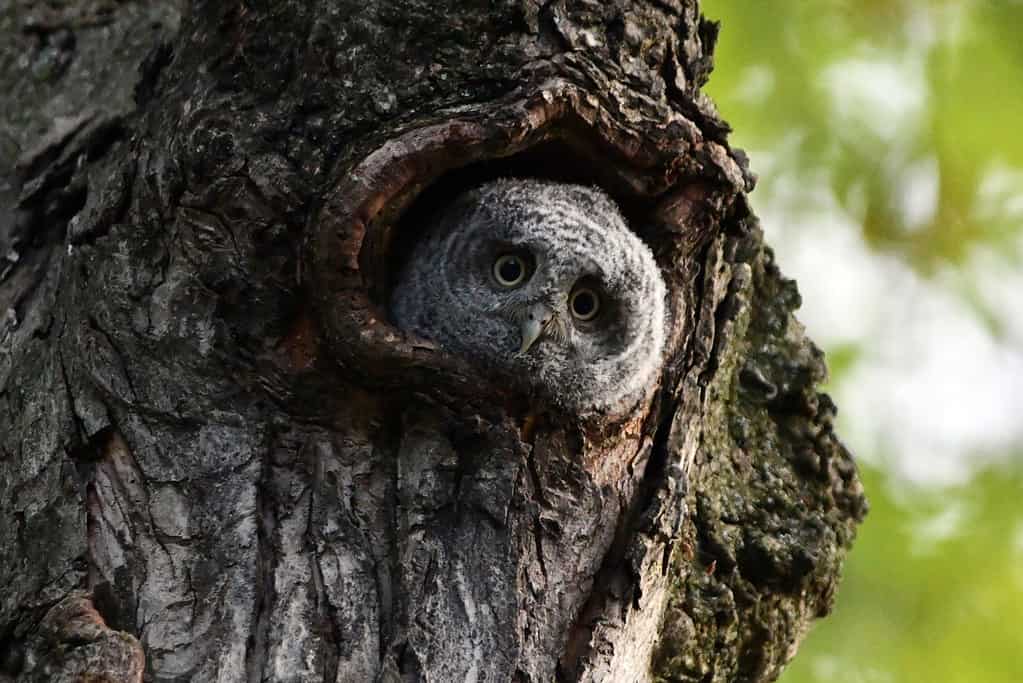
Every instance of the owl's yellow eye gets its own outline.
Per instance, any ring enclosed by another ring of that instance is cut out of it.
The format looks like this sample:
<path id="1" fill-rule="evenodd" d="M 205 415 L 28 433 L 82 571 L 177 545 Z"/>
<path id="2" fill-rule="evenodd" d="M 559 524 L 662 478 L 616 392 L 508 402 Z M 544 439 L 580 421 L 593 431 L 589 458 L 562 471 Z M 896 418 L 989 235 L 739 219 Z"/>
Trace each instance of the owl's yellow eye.
<path id="1" fill-rule="evenodd" d="M 521 256 L 514 254 L 506 254 L 499 257 L 495 262 L 492 270 L 495 280 L 501 285 L 505 287 L 514 287 L 520 285 L 525 281 L 527 274 L 527 264 Z"/>
<path id="2" fill-rule="evenodd" d="M 584 322 L 594 320 L 600 312 L 600 297 L 596 291 L 587 287 L 582 287 L 575 290 L 571 295 L 569 303 L 569 307 L 572 314 L 576 319 Z"/>

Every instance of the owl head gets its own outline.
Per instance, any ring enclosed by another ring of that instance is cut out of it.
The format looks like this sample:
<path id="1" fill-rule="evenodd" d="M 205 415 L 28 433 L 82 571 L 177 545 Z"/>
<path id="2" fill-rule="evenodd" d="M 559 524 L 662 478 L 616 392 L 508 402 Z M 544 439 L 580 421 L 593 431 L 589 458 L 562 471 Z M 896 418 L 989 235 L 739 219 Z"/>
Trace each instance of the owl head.
<path id="1" fill-rule="evenodd" d="M 651 251 L 629 228 L 615 203 L 599 189 L 571 184 L 511 179 L 493 181 L 463 194 L 436 214 L 401 269 L 392 292 L 391 313 L 396 326 L 434 341 L 447 350 L 525 382 L 566 408 L 582 412 L 608 410 L 642 398 L 657 379 L 665 342 L 665 285 Z"/>

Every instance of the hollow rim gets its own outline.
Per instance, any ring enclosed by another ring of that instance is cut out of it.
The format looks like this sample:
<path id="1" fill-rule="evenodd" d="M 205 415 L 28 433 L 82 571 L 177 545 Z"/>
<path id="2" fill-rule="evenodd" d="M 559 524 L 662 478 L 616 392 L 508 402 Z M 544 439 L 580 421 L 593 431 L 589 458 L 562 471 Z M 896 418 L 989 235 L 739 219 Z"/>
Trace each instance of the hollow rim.
<path id="1" fill-rule="evenodd" d="M 374 301 L 372 291 L 387 279 L 389 246 L 399 220 L 422 192 L 446 174 L 474 163 L 503 159 L 550 141 L 566 144 L 585 162 L 595 165 L 603 186 L 613 195 L 641 200 L 650 207 L 650 221 L 667 224 L 670 240 L 685 232 L 692 205 L 707 193 L 693 193 L 693 186 L 718 181 L 731 195 L 742 189 L 742 174 L 727 148 L 704 140 L 696 126 L 680 115 L 645 136 L 621 123 L 599 105 L 599 100 L 574 84 L 556 79 L 524 98 L 496 102 L 446 121 L 411 130 L 391 139 L 343 172 L 315 217 L 308 261 L 325 336 L 339 362 L 377 384 L 398 384 L 405 388 L 435 393 L 439 374 L 444 395 L 480 395 L 481 374 L 466 362 L 391 326 L 385 308 Z M 509 387 L 493 386 L 492 396 L 510 396 Z"/>

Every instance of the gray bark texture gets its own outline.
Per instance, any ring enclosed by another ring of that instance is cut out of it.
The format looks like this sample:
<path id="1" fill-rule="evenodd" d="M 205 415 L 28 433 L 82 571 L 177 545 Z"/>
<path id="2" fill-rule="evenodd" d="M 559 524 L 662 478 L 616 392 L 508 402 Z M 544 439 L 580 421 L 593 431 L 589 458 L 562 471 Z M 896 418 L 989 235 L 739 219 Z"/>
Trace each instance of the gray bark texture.
<path id="1" fill-rule="evenodd" d="M 0 681 L 610 681 L 767 681 L 777 677 L 812 620 L 829 612 L 844 555 L 867 508 L 852 459 L 831 430 L 835 406 L 814 388 L 825 378 L 824 360 L 793 317 L 800 295 L 778 271 L 746 200 L 755 180 L 701 86 L 709 76 L 717 26 L 702 19 L 695 0 L 491 0 L 194 0 L 190 2 L 7 0 L 0 2 L 0 534 Z M 669 350 L 655 399 L 626 414 L 584 419 L 564 413 L 389 325 L 384 307 L 394 260 L 416 233 L 417 218 L 461 187 L 500 175 L 527 175 L 601 184 L 618 200 L 638 233 L 652 246 L 669 285 L 672 322 Z"/>

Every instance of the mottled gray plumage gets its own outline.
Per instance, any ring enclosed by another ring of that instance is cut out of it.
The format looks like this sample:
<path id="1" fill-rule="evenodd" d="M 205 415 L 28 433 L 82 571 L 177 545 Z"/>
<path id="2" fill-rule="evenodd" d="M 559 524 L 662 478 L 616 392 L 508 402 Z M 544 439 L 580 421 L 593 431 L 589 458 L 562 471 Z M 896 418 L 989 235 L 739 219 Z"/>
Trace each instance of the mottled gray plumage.
<path id="1" fill-rule="evenodd" d="M 614 202 L 597 188 L 532 180 L 498 180 L 466 192 L 442 210 L 420 236 L 396 281 L 390 308 L 396 325 L 488 367 L 505 370 L 537 387 L 564 407 L 582 412 L 613 409 L 642 398 L 655 382 L 660 368 L 665 336 L 665 285 L 649 248 L 630 230 Z M 583 319 L 593 313 L 595 301 L 598 309 L 592 321 Z M 521 272 L 522 282 L 509 286 L 514 279 Z"/>

